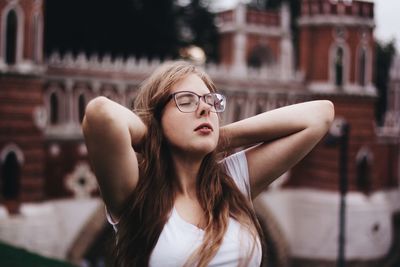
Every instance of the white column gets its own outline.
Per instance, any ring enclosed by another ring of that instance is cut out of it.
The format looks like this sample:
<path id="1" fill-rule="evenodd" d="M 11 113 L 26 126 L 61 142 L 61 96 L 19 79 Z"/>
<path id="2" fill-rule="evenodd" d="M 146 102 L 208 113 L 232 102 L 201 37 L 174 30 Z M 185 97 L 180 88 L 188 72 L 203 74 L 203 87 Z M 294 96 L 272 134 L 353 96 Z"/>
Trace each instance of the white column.
<path id="1" fill-rule="evenodd" d="M 65 107 L 66 113 L 66 124 L 69 126 L 74 124 L 73 120 L 74 112 L 75 104 L 74 106 L 73 92 L 73 88 L 74 82 L 71 80 L 69 79 L 65 81 L 66 97 Z"/>
<path id="2" fill-rule="evenodd" d="M 280 58 L 281 72 L 281 80 L 288 81 L 294 77 L 293 64 L 293 47 L 291 39 L 290 18 L 290 11 L 288 3 L 284 2 L 281 7 L 281 23 L 282 23 L 281 27 L 282 33 L 281 44 L 281 54 Z"/>
<path id="3" fill-rule="evenodd" d="M 125 84 L 121 82 L 117 82 L 115 85 L 117 93 L 118 93 L 118 98 L 120 102 L 120 104 L 126 107 L 127 107 L 128 102 L 127 104 L 126 89 L 126 84 Z"/>
<path id="4" fill-rule="evenodd" d="M 255 113 L 255 112 L 257 105 L 257 98 L 255 94 L 253 93 L 248 93 L 246 97 L 245 103 L 245 107 L 244 116 L 246 118 L 253 116 Z"/>
<path id="5" fill-rule="evenodd" d="M 242 77 L 246 76 L 246 35 L 244 31 L 246 22 L 246 6 L 240 2 L 236 8 L 235 13 L 235 17 L 236 31 L 234 37 L 234 46 L 233 65 L 232 67 L 233 75 L 237 77 Z"/>
<path id="6" fill-rule="evenodd" d="M 91 84 L 90 82 L 92 92 L 92 96 L 93 98 L 99 96 L 100 94 L 101 82 L 98 80 L 91 80 Z"/>

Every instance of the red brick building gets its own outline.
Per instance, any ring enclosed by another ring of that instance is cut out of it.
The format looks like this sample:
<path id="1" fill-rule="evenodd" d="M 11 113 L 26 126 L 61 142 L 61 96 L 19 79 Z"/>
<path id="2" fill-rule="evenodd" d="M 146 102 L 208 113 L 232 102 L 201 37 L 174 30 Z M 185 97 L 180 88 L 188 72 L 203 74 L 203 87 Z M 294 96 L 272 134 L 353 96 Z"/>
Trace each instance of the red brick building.
<path id="1" fill-rule="evenodd" d="M 9 202 L 12 206 L 15 199 L 20 202 L 45 199 L 43 188 L 45 182 L 44 175 L 45 159 L 44 140 L 39 116 L 40 108 L 43 104 L 43 20 L 43 7 L 41 1 L 22 1 L 17 3 L 6 1 L 0 1 L 1 19 L 0 66 L 1 71 L 0 78 L 0 125 L 1 167 L 2 179 L 1 188 L 2 202 Z"/>

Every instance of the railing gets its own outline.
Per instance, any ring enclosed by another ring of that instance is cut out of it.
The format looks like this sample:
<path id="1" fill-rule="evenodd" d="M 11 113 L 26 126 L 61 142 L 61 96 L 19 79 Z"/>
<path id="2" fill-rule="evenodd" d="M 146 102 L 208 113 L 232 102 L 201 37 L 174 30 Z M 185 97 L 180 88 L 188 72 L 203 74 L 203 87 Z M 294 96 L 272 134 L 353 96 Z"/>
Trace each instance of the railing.
<path id="1" fill-rule="evenodd" d="M 324 15 L 344 15 L 357 17 L 370 18 L 374 17 L 373 3 L 369 2 L 358 1 L 328 0 L 302 0 L 301 12 L 303 16 Z"/>
<path id="2" fill-rule="evenodd" d="M 129 57 L 125 59 L 121 57 L 112 58 L 111 55 L 104 55 L 102 58 L 95 54 L 88 57 L 84 53 L 80 53 L 75 57 L 70 51 L 63 55 L 56 52 L 50 55 L 47 60 L 47 65 L 49 69 L 81 70 L 85 70 L 99 73 L 99 75 L 106 73 L 124 73 L 133 77 L 139 74 L 149 74 L 158 66 L 163 62 L 158 59 L 149 60 L 144 58 Z M 207 64 L 202 66 L 209 75 L 215 79 L 252 80 L 263 82 L 276 81 L 286 82 L 287 81 L 299 81 L 303 78 L 299 75 L 293 75 L 293 77 L 285 77 L 282 74 L 281 67 L 279 63 L 259 68 L 249 68 L 244 66 L 240 72 L 233 66 L 229 66 L 214 64 Z"/>

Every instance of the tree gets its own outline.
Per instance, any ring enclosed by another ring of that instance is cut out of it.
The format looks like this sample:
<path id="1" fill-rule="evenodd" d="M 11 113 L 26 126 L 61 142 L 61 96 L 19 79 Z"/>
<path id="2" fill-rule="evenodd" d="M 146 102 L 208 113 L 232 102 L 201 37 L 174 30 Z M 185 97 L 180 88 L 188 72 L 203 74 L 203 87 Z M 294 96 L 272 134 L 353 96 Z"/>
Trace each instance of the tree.
<path id="1" fill-rule="evenodd" d="M 61 52 L 70 51 L 76 52 L 85 50 L 88 54 L 95 53 L 102 54 L 109 53 L 113 55 L 131 55 L 151 57 L 173 57 L 177 55 L 179 42 L 176 25 L 176 12 L 174 0 L 123 0 L 112 2 L 104 0 L 59 0 L 46 2 L 45 25 L 45 51 L 48 53 L 56 49 Z"/>
<path id="2" fill-rule="evenodd" d="M 137 41 L 136 51 L 135 52 L 141 56 L 154 57 L 158 57 L 162 58 L 167 57 L 177 57 L 180 43 L 177 25 L 177 17 L 176 6 L 173 0 L 145 0 L 141 1 L 137 0 L 132 2 L 132 12 L 137 16 L 132 16 L 131 24 L 132 26 L 129 31 L 132 44 Z"/>
<path id="3" fill-rule="evenodd" d="M 203 49 L 207 57 L 207 61 L 218 61 L 218 30 L 215 24 L 215 15 L 209 11 L 209 2 L 198 0 L 192 0 L 190 3 L 179 8 L 179 24 L 181 44 L 184 47 L 191 45 L 197 46 Z"/>
<path id="4" fill-rule="evenodd" d="M 101 55 L 107 53 L 114 56 L 119 55 L 125 56 L 132 55 L 150 58 L 176 58 L 179 54 L 179 49 L 192 44 L 202 47 L 210 58 L 217 58 L 218 35 L 214 20 L 214 16 L 208 9 L 208 5 L 205 1 L 193 0 L 187 5 L 180 5 L 177 0 L 120 0 L 112 2 L 104 0 L 58 0 L 56 1 L 46 1 L 45 16 L 45 48 L 46 54 L 58 49 L 62 53 L 69 51 L 76 53 L 82 50 L 88 54 L 96 53 Z M 184 31 L 191 33 L 193 38 L 187 38 Z"/>
<path id="5" fill-rule="evenodd" d="M 375 56 L 376 56 L 374 66 L 375 80 L 375 84 L 377 88 L 378 92 L 378 99 L 376 103 L 376 107 L 375 112 L 378 125 L 382 125 L 387 104 L 387 93 L 389 78 L 389 73 L 393 57 L 396 53 L 395 44 L 394 40 L 387 43 L 383 43 L 376 41 L 375 46 L 376 47 Z"/>

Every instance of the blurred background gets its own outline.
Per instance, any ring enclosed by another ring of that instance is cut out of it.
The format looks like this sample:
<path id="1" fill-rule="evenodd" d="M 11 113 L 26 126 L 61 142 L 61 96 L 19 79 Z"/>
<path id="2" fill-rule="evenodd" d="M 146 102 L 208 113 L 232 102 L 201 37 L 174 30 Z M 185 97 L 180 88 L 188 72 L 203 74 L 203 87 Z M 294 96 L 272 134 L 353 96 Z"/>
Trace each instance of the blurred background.
<path id="1" fill-rule="evenodd" d="M 335 103 L 336 116 L 334 124 L 328 134 L 307 157 L 272 184 L 254 203 L 265 234 L 267 246 L 265 266 L 301 267 L 354 266 L 399 267 L 400 262 L 400 58 L 397 53 L 399 46 L 393 38 L 399 21 L 394 12 L 399 3 L 393 1 L 327 0 L 202 1 L 198 0 L 122 0 L 118 1 L 92 0 L 81 1 L 73 0 L 0 0 L 0 266 L 111 266 L 109 252 L 113 242 L 112 230 L 105 220 L 104 206 L 100 199 L 95 177 L 90 167 L 80 125 L 86 105 L 92 98 L 102 95 L 131 108 L 140 83 L 163 61 L 178 58 L 190 60 L 204 68 L 228 99 L 228 106 L 222 117 L 223 123 L 228 123 L 283 106 L 315 99 L 329 99 Z"/>

